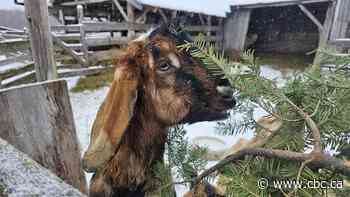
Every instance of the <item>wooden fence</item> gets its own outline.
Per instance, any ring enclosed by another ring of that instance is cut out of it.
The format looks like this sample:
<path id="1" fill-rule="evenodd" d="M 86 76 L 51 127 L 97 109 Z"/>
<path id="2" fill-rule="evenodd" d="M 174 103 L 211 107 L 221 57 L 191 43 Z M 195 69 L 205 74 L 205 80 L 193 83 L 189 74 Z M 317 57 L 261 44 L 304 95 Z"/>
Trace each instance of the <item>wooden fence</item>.
<path id="1" fill-rule="evenodd" d="M 80 24 L 51 26 L 52 37 L 55 44 L 66 52 L 72 57 L 81 65 L 80 68 L 73 68 L 67 65 L 61 66 L 57 66 L 58 74 L 59 78 L 75 76 L 90 75 L 97 74 L 111 67 L 91 67 L 92 62 L 97 62 L 96 53 L 98 52 L 92 51 L 99 47 L 109 47 L 116 46 L 121 47 L 127 44 L 128 42 L 141 34 L 146 32 L 157 25 L 132 23 L 126 22 L 121 23 L 113 22 L 101 22 L 97 23 L 93 22 L 84 22 L 82 20 Z M 5 72 L 0 72 L 0 87 L 7 87 L 20 84 L 22 82 L 26 83 L 35 81 L 35 69 L 33 63 L 27 61 L 27 65 L 22 66 L 16 70 L 12 69 Z M 222 28 L 221 26 L 204 26 L 188 26 L 184 28 L 190 35 L 194 37 L 202 33 L 205 37 L 206 40 L 214 44 L 217 48 L 221 48 L 223 39 Z M 23 60 L 30 60 L 33 58 L 28 54 L 20 54 L 22 55 L 13 56 L 3 60 L 0 60 L 0 66 L 18 62 L 23 62 Z M 28 42 L 28 40 L 12 40 L 10 44 L 14 42 Z M 18 30 L 6 29 L 6 31 L 21 32 Z M 134 32 L 132 36 L 128 35 L 128 32 Z M 27 36 L 23 31 L 23 36 Z M 5 45 L 10 43 L 1 43 Z"/>
<path id="2" fill-rule="evenodd" d="M 112 22 L 89 23 L 83 22 L 81 24 L 69 25 L 59 25 L 51 27 L 53 33 L 54 41 L 71 55 L 79 62 L 84 65 L 88 63 L 91 52 L 88 49 L 104 46 L 126 45 L 131 40 L 155 26 L 156 25 L 131 23 L 126 22 L 122 23 Z M 200 32 L 205 35 L 205 40 L 212 42 L 219 48 L 221 48 L 223 38 L 221 26 L 188 26 L 184 28 L 193 36 L 197 36 Z M 135 32 L 135 36 L 128 36 L 128 32 Z"/>

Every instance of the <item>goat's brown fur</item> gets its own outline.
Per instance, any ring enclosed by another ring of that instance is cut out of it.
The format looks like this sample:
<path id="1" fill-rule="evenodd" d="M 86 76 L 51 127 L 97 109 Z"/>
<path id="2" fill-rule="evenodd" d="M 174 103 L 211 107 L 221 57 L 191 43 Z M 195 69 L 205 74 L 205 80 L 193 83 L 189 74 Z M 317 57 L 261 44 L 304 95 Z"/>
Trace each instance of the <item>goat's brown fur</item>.
<path id="1" fill-rule="evenodd" d="M 117 61 L 114 81 L 105 101 L 98 112 L 92 131 L 91 142 L 88 150 L 85 154 L 83 162 L 86 170 L 95 172 L 90 184 L 90 196 L 121 196 L 125 197 L 150 196 L 159 188 L 159 181 L 152 170 L 155 164 L 162 161 L 165 143 L 167 139 L 167 128 L 177 123 L 184 122 L 196 122 L 204 120 L 214 120 L 226 117 L 226 111 L 233 106 L 232 101 L 228 102 L 217 92 L 216 88 L 218 81 L 210 80 L 204 67 L 197 61 L 184 52 L 178 51 L 175 41 L 166 35 L 157 35 L 147 40 L 135 41 L 130 43 L 125 54 Z"/>

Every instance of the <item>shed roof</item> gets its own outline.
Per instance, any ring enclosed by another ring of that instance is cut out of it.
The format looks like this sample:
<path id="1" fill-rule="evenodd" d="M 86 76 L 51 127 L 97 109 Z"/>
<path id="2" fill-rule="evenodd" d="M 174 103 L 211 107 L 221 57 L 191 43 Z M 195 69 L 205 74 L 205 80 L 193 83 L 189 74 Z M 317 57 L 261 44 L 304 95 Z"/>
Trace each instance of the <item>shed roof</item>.
<path id="1" fill-rule="evenodd" d="M 273 6 L 283 6 L 296 4 L 301 3 L 312 3 L 329 1 L 331 0 L 126 0 L 129 1 L 138 2 L 141 4 L 170 9 L 177 10 L 199 13 L 202 13 L 208 15 L 212 15 L 221 17 L 225 17 L 227 13 L 231 12 L 231 7 L 251 8 Z M 70 0 L 48 0 L 55 3 L 76 4 L 83 3 L 95 3 L 109 1 L 107 0 L 80 0 L 76 1 Z"/>
<path id="2" fill-rule="evenodd" d="M 137 0 L 139 3 L 148 5 L 176 10 L 179 10 L 192 12 L 201 13 L 209 15 L 213 15 L 221 17 L 225 17 L 226 13 L 230 13 L 230 6 L 237 7 L 245 7 L 250 8 L 270 6 L 283 6 L 296 4 L 301 3 L 312 3 L 329 1 L 331 0 L 185 0 Z"/>

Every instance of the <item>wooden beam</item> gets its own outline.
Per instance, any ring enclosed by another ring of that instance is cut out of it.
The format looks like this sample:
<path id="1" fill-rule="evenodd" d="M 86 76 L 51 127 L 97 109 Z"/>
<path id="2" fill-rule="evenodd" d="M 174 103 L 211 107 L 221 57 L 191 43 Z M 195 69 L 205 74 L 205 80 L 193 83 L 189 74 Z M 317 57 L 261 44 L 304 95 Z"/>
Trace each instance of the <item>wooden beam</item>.
<path id="1" fill-rule="evenodd" d="M 166 24 L 168 22 L 168 18 L 167 17 L 162 9 L 163 8 L 159 8 L 157 9 L 159 13 Z"/>
<path id="2" fill-rule="evenodd" d="M 233 50 L 233 52 L 239 52 L 243 50 L 244 50 L 244 46 L 249 25 L 251 13 L 251 9 L 240 9 L 231 14 L 230 16 L 225 19 L 224 30 L 224 38 L 223 45 L 224 50 Z"/>
<path id="3" fill-rule="evenodd" d="M 49 25 L 48 18 L 48 9 L 47 0 L 25 0 L 25 8 L 26 20 L 29 32 L 31 46 L 33 57 L 34 63 L 35 61 L 36 77 L 37 81 L 42 81 L 56 79 L 57 77 L 56 64 L 54 58 L 53 46 L 52 41 Z"/>
<path id="4" fill-rule="evenodd" d="M 153 9 L 149 7 L 145 7 L 145 8 L 142 12 L 142 14 L 134 21 L 137 23 L 145 23 L 147 18 L 147 14 Z"/>
<path id="5" fill-rule="evenodd" d="M 76 1 L 64 2 L 59 5 L 64 6 L 74 6 L 86 4 L 100 3 L 108 1 L 111 1 L 109 0 L 78 0 L 80 1 Z"/>
<path id="6" fill-rule="evenodd" d="M 84 193 L 87 192 L 86 182 L 80 158 L 81 154 L 77 135 L 74 124 L 73 114 L 69 98 L 69 92 L 67 88 L 67 82 L 63 80 L 55 80 L 57 81 L 42 82 L 24 86 L 7 89 L 0 91 L 0 107 L 1 111 L 0 116 L 0 137 L 4 139 L 21 151 L 25 153 L 34 160 L 54 173 L 65 181 Z M 22 179 L 29 179 L 32 177 L 23 177 L 26 173 L 22 177 Z M 30 191 L 34 188 L 26 188 Z M 0 171 L 5 168 L 0 167 Z M 0 166 L 4 164 L 1 161 Z M 29 166 L 34 164 L 28 163 Z M 25 180 L 21 180 L 20 184 Z"/>
<path id="7" fill-rule="evenodd" d="M 340 39 L 345 38 L 346 36 L 347 31 L 348 27 L 350 24 L 350 12 L 349 14 L 350 6 L 350 1 L 348 0 L 338 0 L 337 3 L 337 5 L 335 13 L 335 17 L 332 29 L 331 36 L 331 40 Z"/>
<path id="8" fill-rule="evenodd" d="M 242 8 L 248 9 L 252 9 L 264 7 L 279 7 L 295 5 L 302 4 L 320 3 L 325 2 L 331 2 L 334 0 L 282 0 L 278 1 L 272 2 L 267 2 L 267 3 L 256 1 L 259 3 L 254 3 L 235 5 L 231 6 L 231 11 L 236 10 Z"/>
<path id="9" fill-rule="evenodd" d="M 177 16 L 177 10 L 173 10 L 172 13 L 171 19 L 174 20 Z"/>
<path id="10" fill-rule="evenodd" d="M 326 48 L 329 40 L 332 27 L 334 20 L 334 15 L 336 8 L 336 2 L 331 2 L 328 7 L 325 20 L 323 25 L 324 29 L 324 31 L 323 32 L 319 34 L 319 40 L 318 49 L 321 49 Z M 313 68 L 319 70 L 320 70 L 321 59 L 319 50 L 318 52 L 317 50 L 313 63 Z"/>
<path id="11" fill-rule="evenodd" d="M 31 58 L 31 56 L 27 54 L 25 54 L 21 55 L 12 57 L 2 60 L 0 60 L 0 66 L 2 66 L 13 63 L 18 62 L 24 61 L 26 60 L 30 60 Z"/>
<path id="12" fill-rule="evenodd" d="M 65 25 L 64 13 L 62 9 L 59 9 L 58 11 L 59 17 L 58 15 L 59 21 L 62 25 Z"/>
<path id="13" fill-rule="evenodd" d="M 126 22 L 127 21 L 128 23 L 129 19 L 123 8 L 120 4 L 118 0 L 113 0 L 114 3 L 122 15 Z"/>
<path id="14" fill-rule="evenodd" d="M 111 70 L 112 67 L 94 67 L 90 68 L 74 69 L 68 70 L 70 71 L 59 72 L 59 76 L 60 78 L 64 78 L 78 76 L 86 76 L 93 75 L 109 70 Z"/>
<path id="15" fill-rule="evenodd" d="M 198 14 L 201 24 L 202 25 L 206 24 L 205 23 L 205 22 L 202 15 L 200 14 Z"/>
<path id="16" fill-rule="evenodd" d="M 330 39 L 329 44 L 338 46 L 343 47 L 350 47 L 350 38 L 344 38 L 342 39 L 338 38 L 340 39 L 331 40 Z"/>
<path id="17" fill-rule="evenodd" d="M 324 32 L 324 28 L 322 24 L 321 23 L 304 5 L 300 4 L 298 4 L 298 6 L 305 15 L 317 26 L 320 33 Z"/>
<path id="18" fill-rule="evenodd" d="M 209 14 L 207 17 L 207 23 L 208 27 L 211 27 L 212 25 L 211 17 Z M 211 30 L 210 28 L 208 32 L 207 30 L 207 36 L 211 36 Z"/>
<path id="19" fill-rule="evenodd" d="M 134 9 L 131 3 L 129 2 L 127 2 L 127 12 L 128 22 L 133 23 L 135 22 L 135 16 Z M 133 30 L 128 30 L 128 37 L 131 38 L 135 36 L 135 31 Z"/>
<path id="20" fill-rule="evenodd" d="M 86 63 L 84 59 L 83 59 L 76 53 L 71 48 L 67 47 L 65 43 L 62 39 L 63 38 L 59 38 L 59 36 L 55 33 L 53 31 L 52 36 L 53 40 L 56 44 L 67 52 L 76 60 L 82 65 L 85 65 Z"/>
<path id="21" fill-rule="evenodd" d="M 85 63 L 87 64 L 86 67 L 89 63 L 89 57 L 88 50 L 88 46 L 86 42 L 86 37 L 85 26 L 83 22 L 84 22 L 84 17 L 83 6 L 81 5 L 77 5 L 77 9 L 79 25 L 80 25 L 80 35 L 81 51 L 84 55 Z"/>

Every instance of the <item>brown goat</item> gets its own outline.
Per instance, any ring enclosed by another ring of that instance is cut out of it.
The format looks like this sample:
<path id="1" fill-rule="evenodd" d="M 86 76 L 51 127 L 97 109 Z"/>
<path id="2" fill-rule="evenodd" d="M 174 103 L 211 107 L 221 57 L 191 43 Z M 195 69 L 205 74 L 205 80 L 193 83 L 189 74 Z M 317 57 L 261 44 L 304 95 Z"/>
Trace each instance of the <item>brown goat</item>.
<path id="1" fill-rule="evenodd" d="M 182 42 L 181 37 L 163 26 L 154 30 L 145 37 L 132 41 L 128 46 L 125 54 L 118 60 L 113 81 L 107 96 L 98 113 L 93 126 L 90 145 L 83 158 L 84 169 L 89 172 L 95 172 L 90 184 L 90 196 L 140 197 L 147 196 L 157 196 L 155 191 L 159 188 L 159 182 L 155 177 L 152 167 L 157 163 L 162 161 L 168 128 L 178 123 L 192 123 L 202 121 L 209 121 L 222 119 L 227 117 L 227 111 L 236 104 L 229 91 L 224 92 L 218 91 L 226 88 L 217 88 L 224 81 L 210 78 L 206 70 L 199 62 L 183 51 L 179 51 L 176 45 Z"/>

